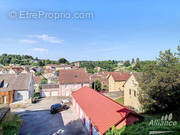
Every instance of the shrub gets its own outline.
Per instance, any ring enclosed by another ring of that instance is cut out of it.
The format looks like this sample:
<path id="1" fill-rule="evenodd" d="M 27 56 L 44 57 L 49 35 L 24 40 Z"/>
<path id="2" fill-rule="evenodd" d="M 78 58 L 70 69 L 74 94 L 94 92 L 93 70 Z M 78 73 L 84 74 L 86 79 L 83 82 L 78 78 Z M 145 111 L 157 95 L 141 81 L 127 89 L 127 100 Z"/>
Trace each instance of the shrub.
<path id="1" fill-rule="evenodd" d="M 36 92 L 35 94 L 34 92 L 34 97 L 40 98 L 40 92 Z"/>
<path id="2" fill-rule="evenodd" d="M 18 135 L 19 129 L 21 125 L 22 121 L 19 116 L 10 112 L 8 112 L 3 120 L 0 124 L 0 125 L 2 129 L 3 135 Z"/>

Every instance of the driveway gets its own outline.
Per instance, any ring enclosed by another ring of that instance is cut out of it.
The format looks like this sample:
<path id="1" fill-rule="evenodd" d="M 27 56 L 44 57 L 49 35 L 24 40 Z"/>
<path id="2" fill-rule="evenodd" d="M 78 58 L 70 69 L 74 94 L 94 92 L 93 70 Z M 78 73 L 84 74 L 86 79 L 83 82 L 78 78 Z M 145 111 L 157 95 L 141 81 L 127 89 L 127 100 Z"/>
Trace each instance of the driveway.
<path id="1" fill-rule="evenodd" d="M 20 135 L 87 135 L 87 132 L 83 126 L 81 120 L 79 120 L 77 114 L 73 111 L 72 106 L 68 110 L 55 114 L 50 114 L 50 113 L 49 109 L 52 104 L 59 103 L 61 99 L 58 97 L 49 97 L 51 98 L 46 98 L 42 99 L 39 103 L 33 104 L 29 104 L 24 108 L 19 108 L 11 110 L 19 114 L 23 120 L 22 126 L 20 130 Z"/>
<path id="2" fill-rule="evenodd" d="M 121 91 L 114 91 L 116 92 L 112 92 L 104 93 L 102 94 L 112 99 L 116 99 L 122 97 L 123 97 L 123 92 Z"/>

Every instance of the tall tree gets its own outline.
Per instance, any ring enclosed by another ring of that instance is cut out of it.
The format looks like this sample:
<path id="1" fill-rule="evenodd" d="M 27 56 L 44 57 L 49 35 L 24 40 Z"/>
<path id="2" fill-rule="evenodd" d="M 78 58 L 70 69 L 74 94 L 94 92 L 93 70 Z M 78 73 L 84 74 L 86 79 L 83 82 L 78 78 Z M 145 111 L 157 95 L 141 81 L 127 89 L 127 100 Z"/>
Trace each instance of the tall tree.
<path id="1" fill-rule="evenodd" d="M 68 63 L 70 62 L 64 58 L 60 58 L 58 61 L 59 64 L 63 64 Z"/>
<path id="2" fill-rule="evenodd" d="M 134 64 L 135 62 L 134 58 L 132 58 L 131 64 Z"/>
<path id="3" fill-rule="evenodd" d="M 128 60 L 126 61 L 125 61 L 123 65 L 126 67 L 130 66 L 131 65 L 129 60 Z"/>
<path id="4" fill-rule="evenodd" d="M 101 81 L 99 79 L 95 79 L 95 80 L 92 84 L 92 88 L 98 91 L 99 92 L 102 90 L 101 85 Z"/>
<path id="5" fill-rule="evenodd" d="M 180 60 L 180 46 L 178 46 L 177 50 L 178 50 L 177 54 L 179 57 Z"/>
<path id="6" fill-rule="evenodd" d="M 141 89 L 142 89 L 139 94 L 139 100 L 143 106 L 145 110 L 149 111 L 172 110 L 180 107 L 180 101 L 179 103 L 180 97 L 180 67 L 179 58 L 173 53 L 169 50 L 164 51 L 166 52 L 160 52 L 160 54 L 156 61 L 157 65 L 153 64 L 148 67 L 147 68 L 142 77 L 140 85 Z"/>
<path id="7" fill-rule="evenodd" d="M 139 58 L 136 58 L 136 62 L 134 67 L 132 68 L 136 71 L 140 71 L 140 69 L 141 63 Z"/>

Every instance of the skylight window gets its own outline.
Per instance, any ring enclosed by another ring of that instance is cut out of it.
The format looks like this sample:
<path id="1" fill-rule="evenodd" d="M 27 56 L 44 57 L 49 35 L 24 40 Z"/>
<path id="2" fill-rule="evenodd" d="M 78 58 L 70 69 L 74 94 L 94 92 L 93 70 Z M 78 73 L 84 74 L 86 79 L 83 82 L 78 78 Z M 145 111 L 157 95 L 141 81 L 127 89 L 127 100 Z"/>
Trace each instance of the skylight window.
<path id="1" fill-rule="evenodd" d="M 0 88 L 2 88 L 4 84 L 4 80 L 0 81 Z"/>
<path id="2" fill-rule="evenodd" d="M 8 87 L 8 83 L 4 83 L 6 84 L 2 87 L 4 88 L 7 88 Z"/>

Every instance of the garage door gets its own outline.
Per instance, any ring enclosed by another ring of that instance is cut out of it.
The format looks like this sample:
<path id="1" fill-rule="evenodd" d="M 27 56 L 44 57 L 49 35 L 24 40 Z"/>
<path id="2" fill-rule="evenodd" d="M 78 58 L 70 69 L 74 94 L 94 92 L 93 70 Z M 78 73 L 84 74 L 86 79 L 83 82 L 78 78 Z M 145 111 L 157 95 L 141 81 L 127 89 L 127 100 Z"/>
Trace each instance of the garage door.
<path id="1" fill-rule="evenodd" d="M 50 96 L 50 92 L 42 92 L 41 95 L 43 97 L 49 97 Z"/>
<path id="2" fill-rule="evenodd" d="M 51 91 L 51 96 L 58 96 L 58 92 L 57 91 L 53 91 L 52 93 Z"/>

